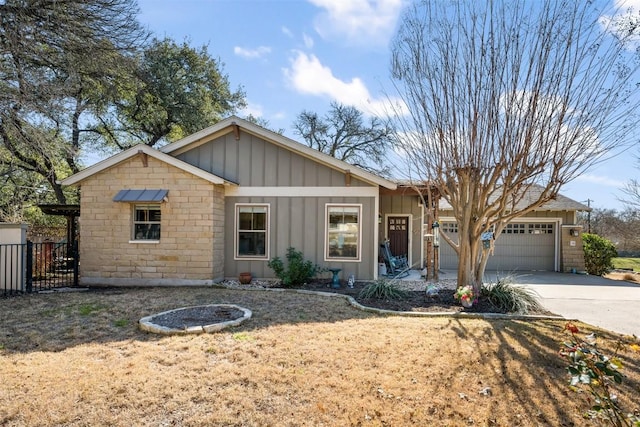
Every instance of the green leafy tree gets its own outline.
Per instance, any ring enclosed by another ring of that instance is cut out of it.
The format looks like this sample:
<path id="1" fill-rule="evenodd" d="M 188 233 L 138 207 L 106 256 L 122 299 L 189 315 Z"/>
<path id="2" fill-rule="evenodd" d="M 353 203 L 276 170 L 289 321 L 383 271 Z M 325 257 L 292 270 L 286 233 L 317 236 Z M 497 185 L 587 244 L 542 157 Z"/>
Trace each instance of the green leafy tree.
<path id="1" fill-rule="evenodd" d="M 206 45 L 197 49 L 191 47 L 185 42 L 180 45 L 169 39 L 154 39 L 137 59 L 134 75 L 117 86 L 113 95 L 117 113 L 115 117 L 107 116 L 97 129 L 111 146 L 124 149 L 138 143 L 144 143 L 153 146 L 162 141 L 173 141 L 210 126 L 230 114 L 245 106 L 245 95 L 241 88 L 232 92 L 227 75 L 222 72 L 223 64 L 209 55 Z"/>
<path id="2" fill-rule="evenodd" d="M 612 261 L 617 255 L 617 251 L 615 245 L 610 241 L 604 238 L 594 234 L 584 233 L 582 236 L 586 270 L 590 274 L 599 276 L 605 274 L 614 268 Z"/>
<path id="3" fill-rule="evenodd" d="M 97 0 L 89 2 L 82 0 L 49 1 L 45 0 L 6 0 L 0 4 L 0 144 L 3 152 L 0 157 L 6 166 L 16 167 L 44 178 L 60 204 L 66 202 L 66 194 L 57 182 L 67 174 L 80 170 L 79 161 L 82 117 L 101 96 L 101 89 L 119 75 L 119 58 L 132 54 L 147 36 L 136 19 L 137 9 L 134 0 Z"/>
<path id="4" fill-rule="evenodd" d="M 361 111 L 353 107 L 332 102 L 330 110 L 323 119 L 316 112 L 305 111 L 301 112 L 294 123 L 295 132 L 302 137 L 308 146 L 338 159 L 383 176 L 389 176 L 389 168 L 385 161 L 387 153 L 391 145 L 391 137 L 393 130 L 388 124 L 375 117 L 371 117 L 366 121 Z"/>
<path id="5" fill-rule="evenodd" d="M 0 175 L 13 190 L 6 193 L 27 196 L 23 203 L 35 203 L 38 196 L 20 191 L 21 182 L 9 175 L 20 169 L 20 179 L 35 183 L 45 182 L 49 190 L 44 192 L 57 203 L 66 203 L 70 194 L 58 184 L 61 179 L 80 170 L 82 155 L 86 151 L 104 150 L 108 152 L 129 147 L 140 142 L 151 145 L 176 139 L 210 125 L 244 105 L 244 92 L 230 90 L 228 79 L 221 71 L 222 64 L 210 57 L 204 48 L 194 49 L 185 44 L 179 45 L 168 39 L 148 42 L 148 34 L 137 21 L 138 9 L 134 0 L 69 0 L 61 1 L 39 0 L 0 0 Z M 6 206 L 16 204 L 16 197 L 5 197 Z"/>

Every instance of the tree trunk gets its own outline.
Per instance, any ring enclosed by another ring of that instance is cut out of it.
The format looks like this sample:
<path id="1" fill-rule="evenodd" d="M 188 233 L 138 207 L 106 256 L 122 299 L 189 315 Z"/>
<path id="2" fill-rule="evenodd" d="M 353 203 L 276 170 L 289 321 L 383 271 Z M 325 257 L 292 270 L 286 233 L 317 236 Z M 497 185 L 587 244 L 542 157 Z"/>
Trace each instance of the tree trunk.
<path id="1" fill-rule="evenodd" d="M 478 297 L 482 283 L 486 261 L 482 262 L 481 256 L 483 253 L 480 240 L 474 237 L 472 232 L 466 235 L 460 235 L 458 260 L 459 258 L 459 263 L 457 279 L 457 287 L 470 286 L 474 289 L 474 294 Z"/>

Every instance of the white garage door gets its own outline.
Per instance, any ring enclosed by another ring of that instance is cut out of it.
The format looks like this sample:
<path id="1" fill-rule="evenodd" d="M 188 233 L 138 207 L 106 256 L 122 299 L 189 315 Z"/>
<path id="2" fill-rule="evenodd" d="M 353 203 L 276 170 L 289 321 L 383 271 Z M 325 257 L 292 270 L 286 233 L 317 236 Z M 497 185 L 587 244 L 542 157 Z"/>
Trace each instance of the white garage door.
<path id="1" fill-rule="evenodd" d="M 500 237 L 495 241 L 494 250 L 494 255 L 489 257 L 486 269 L 505 272 L 512 271 L 536 270 L 555 271 L 555 245 L 557 224 L 546 222 L 532 222 L 530 223 L 515 223 L 507 224 Z M 456 269 L 459 264 L 454 249 L 441 239 L 440 258 L 440 265 L 442 269 Z M 443 222 L 440 229 L 457 241 L 457 224 L 453 222 Z"/>

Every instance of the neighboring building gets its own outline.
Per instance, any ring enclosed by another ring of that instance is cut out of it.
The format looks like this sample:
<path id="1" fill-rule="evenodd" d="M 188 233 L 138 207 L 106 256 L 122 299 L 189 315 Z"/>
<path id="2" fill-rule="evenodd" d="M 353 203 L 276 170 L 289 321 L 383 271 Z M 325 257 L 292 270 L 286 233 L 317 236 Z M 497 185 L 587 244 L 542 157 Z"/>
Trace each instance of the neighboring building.
<path id="1" fill-rule="evenodd" d="M 398 184 L 370 173 L 237 117 L 230 117 L 208 128 L 159 149 L 139 145 L 115 155 L 63 180 L 61 184 L 80 186 L 80 283 L 84 285 L 186 285 L 209 284 L 249 272 L 256 278 L 274 278 L 266 263 L 275 256 L 284 257 L 289 246 L 301 251 L 307 259 L 325 268 L 340 268 L 343 281 L 353 274 L 359 281 L 378 277 L 380 242 L 389 238 L 393 255 L 405 255 L 413 269 L 431 268 L 432 250 L 429 234 L 438 203 L 428 190 Z M 564 236 L 565 225 L 575 223 L 575 211 L 583 207 L 573 201 L 569 204 L 535 212 L 537 218 L 515 223 L 513 229 L 518 246 L 527 251 L 515 259 L 510 248 L 504 254 L 501 248 L 512 236 L 499 240 L 489 268 L 559 270 L 563 264 L 564 246 L 575 249 Z M 456 262 L 443 246 L 441 268 L 456 268 Z M 455 230 L 445 211 L 441 215 L 443 229 Z M 541 244 L 532 245 L 539 237 Z"/>

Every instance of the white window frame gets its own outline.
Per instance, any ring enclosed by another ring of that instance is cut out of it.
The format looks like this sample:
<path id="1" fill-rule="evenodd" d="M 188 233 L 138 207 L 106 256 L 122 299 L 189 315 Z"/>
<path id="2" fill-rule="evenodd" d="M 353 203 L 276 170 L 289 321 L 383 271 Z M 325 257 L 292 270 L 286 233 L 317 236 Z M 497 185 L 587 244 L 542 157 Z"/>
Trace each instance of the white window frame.
<path id="1" fill-rule="evenodd" d="M 137 243 L 159 243 L 162 233 L 162 225 L 161 227 L 162 214 L 161 203 L 132 203 L 131 218 L 132 218 L 131 225 L 131 238 L 130 242 Z M 145 238 L 141 239 L 136 236 L 136 225 L 139 224 L 158 225 L 159 229 L 158 235 L 158 239 L 147 239 Z M 160 213 L 160 221 L 140 221 L 136 220 L 136 214 L 138 210 L 158 210 Z"/>
<path id="2" fill-rule="evenodd" d="M 324 262 L 361 262 L 362 252 L 362 231 L 363 211 L 362 204 L 342 203 L 329 203 L 325 205 L 325 214 L 324 253 Z M 356 247 L 357 257 L 353 258 L 331 257 L 329 254 L 330 245 L 329 240 L 329 214 L 330 208 L 336 208 L 334 207 L 349 208 L 358 208 L 358 225 L 357 248 Z"/>
<path id="3" fill-rule="evenodd" d="M 270 204 L 266 203 L 236 203 L 234 207 L 234 260 L 269 260 L 270 256 Z M 239 233 L 242 231 L 255 231 L 253 230 L 239 230 L 239 215 L 241 207 L 261 207 L 266 208 L 265 229 L 265 255 L 239 255 Z"/>

